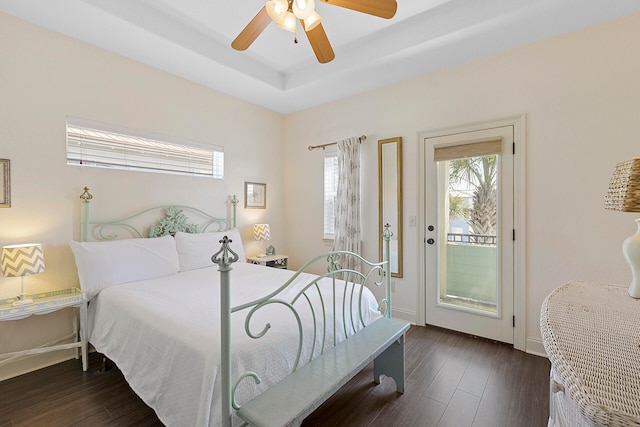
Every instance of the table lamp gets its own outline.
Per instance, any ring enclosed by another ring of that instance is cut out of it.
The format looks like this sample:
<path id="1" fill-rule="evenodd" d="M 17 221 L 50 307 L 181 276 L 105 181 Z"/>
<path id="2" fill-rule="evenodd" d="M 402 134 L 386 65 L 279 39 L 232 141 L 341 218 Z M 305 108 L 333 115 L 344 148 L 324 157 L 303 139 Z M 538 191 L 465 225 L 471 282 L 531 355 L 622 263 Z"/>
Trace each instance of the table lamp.
<path id="1" fill-rule="evenodd" d="M 610 182 L 609 188 L 605 200 L 605 208 L 607 209 L 625 212 L 640 212 L 640 158 L 636 158 L 617 164 Z M 632 279 L 631 284 L 628 290 L 629 295 L 634 298 L 640 298 L 640 218 L 635 220 L 637 226 L 637 230 L 635 234 L 624 240 L 622 248 L 625 257 L 631 268 L 632 274 Z"/>
<path id="2" fill-rule="evenodd" d="M 2 255 L 0 259 L 0 267 L 2 275 L 6 277 L 21 277 L 21 292 L 18 300 L 13 303 L 13 307 L 33 303 L 33 300 L 26 298 L 26 294 L 24 288 L 24 276 L 41 273 L 45 270 L 45 266 L 41 244 L 37 243 L 26 244 L 5 246 L 2 249 Z"/>
<path id="3" fill-rule="evenodd" d="M 253 228 L 253 237 L 255 241 L 260 241 L 260 252 L 257 257 L 266 257 L 263 247 L 263 241 L 270 239 L 270 228 L 269 224 L 255 224 Z"/>

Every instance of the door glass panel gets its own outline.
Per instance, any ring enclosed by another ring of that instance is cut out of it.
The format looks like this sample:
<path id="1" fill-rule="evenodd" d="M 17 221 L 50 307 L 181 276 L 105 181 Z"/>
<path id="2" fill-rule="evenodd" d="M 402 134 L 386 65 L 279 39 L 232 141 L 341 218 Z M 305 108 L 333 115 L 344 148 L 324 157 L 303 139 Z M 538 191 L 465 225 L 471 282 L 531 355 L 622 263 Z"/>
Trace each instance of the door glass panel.
<path id="1" fill-rule="evenodd" d="M 476 157 L 471 157 L 448 160 L 438 162 L 438 202 L 439 243 L 439 303 L 496 314 L 498 310 L 499 287 L 497 241 L 498 243 L 498 178 L 499 154 Z"/>

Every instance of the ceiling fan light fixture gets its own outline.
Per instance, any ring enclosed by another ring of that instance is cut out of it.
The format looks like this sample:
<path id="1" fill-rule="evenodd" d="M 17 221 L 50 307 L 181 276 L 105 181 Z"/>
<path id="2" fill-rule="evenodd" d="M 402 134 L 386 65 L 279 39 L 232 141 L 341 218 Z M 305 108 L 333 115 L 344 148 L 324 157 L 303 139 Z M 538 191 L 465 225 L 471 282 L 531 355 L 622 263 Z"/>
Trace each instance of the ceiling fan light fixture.
<path id="1" fill-rule="evenodd" d="M 237 50 L 246 50 L 268 26 L 272 22 L 276 22 L 279 28 L 295 33 L 294 43 L 297 43 L 297 21 L 299 20 L 319 63 L 327 63 L 335 59 L 335 54 L 322 24 L 322 18 L 315 10 L 315 0 L 262 0 L 265 4 L 232 42 L 231 47 Z M 388 19 L 392 18 L 397 10 L 397 0 L 320 0 L 321 2 L 370 15 Z"/>
<path id="2" fill-rule="evenodd" d="M 309 17 L 304 19 L 304 27 L 305 31 L 309 31 L 311 30 L 320 24 L 322 20 L 322 18 L 315 10 Z"/>
<path id="3" fill-rule="evenodd" d="M 279 28 L 295 33 L 296 33 L 296 22 L 297 20 L 294 14 L 290 11 L 287 11 L 282 21 L 279 25 Z"/>
<path id="4" fill-rule="evenodd" d="M 288 4 L 287 0 L 268 0 L 265 6 L 268 14 L 271 19 L 280 25 L 283 21 L 288 8 Z"/>
<path id="5" fill-rule="evenodd" d="M 294 14 L 297 18 L 302 20 L 307 18 L 312 15 L 315 11 L 315 5 L 314 0 L 293 0 L 292 5 L 292 9 Z"/>

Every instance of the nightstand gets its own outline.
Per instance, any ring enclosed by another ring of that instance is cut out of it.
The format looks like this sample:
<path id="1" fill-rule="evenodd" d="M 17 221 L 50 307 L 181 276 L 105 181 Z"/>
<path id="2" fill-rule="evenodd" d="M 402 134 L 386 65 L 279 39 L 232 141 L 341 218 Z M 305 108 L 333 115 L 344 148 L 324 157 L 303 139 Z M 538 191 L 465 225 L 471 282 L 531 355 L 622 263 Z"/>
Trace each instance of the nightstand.
<path id="1" fill-rule="evenodd" d="M 14 307 L 12 304 L 15 298 L 0 300 L 0 321 L 8 321 L 22 319 L 34 315 L 44 315 L 64 308 L 71 307 L 77 308 L 79 313 L 74 319 L 73 343 L 69 343 L 53 345 L 47 345 L 32 349 L 0 354 L 0 366 L 22 356 L 30 355 L 74 348 L 81 350 L 83 370 L 86 371 L 88 367 L 87 349 L 88 345 L 87 340 L 87 299 L 80 289 L 75 288 L 59 290 L 26 296 L 33 299 L 33 303 Z M 70 337 L 66 336 L 54 342 L 58 342 Z"/>
<path id="2" fill-rule="evenodd" d="M 247 261 L 251 263 L 270 267 L 275 268 L 283 269 L 287 269 L 287 265 L 288 257 L 287 255 L 282 255 L 276 254 L 278 255 L 273 255 L 261 257 L 253 256 L 255 257 L 248 257 Z"/>

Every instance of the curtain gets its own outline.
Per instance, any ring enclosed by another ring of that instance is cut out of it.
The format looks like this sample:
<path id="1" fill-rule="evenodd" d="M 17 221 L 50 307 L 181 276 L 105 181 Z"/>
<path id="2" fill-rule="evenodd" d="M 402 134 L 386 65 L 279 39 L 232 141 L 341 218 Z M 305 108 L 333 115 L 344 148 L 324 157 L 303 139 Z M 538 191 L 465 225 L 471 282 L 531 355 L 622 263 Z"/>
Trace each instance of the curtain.
<path id="1" fill-rule="evenodd" d="M 352 137 L 338 142 L 338 178 L 334 238 L 333 250 L 345 250 L 360 254 L 361 234 L 360 203 L 360 143 L 358 138 Z M 355 268 L 357 265 L 342 265 L 343 268 Z"/>

